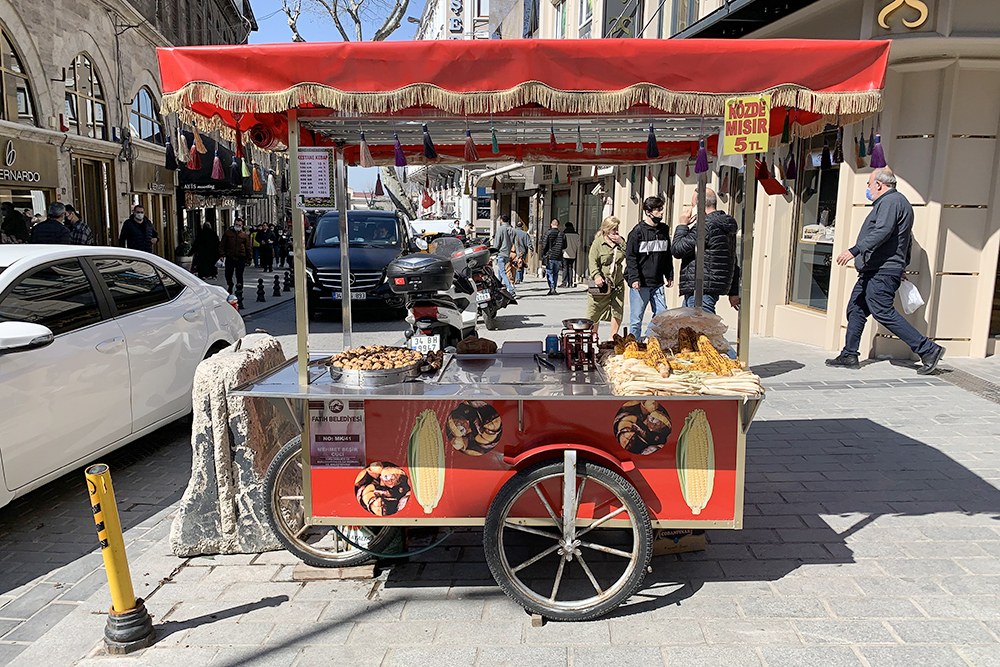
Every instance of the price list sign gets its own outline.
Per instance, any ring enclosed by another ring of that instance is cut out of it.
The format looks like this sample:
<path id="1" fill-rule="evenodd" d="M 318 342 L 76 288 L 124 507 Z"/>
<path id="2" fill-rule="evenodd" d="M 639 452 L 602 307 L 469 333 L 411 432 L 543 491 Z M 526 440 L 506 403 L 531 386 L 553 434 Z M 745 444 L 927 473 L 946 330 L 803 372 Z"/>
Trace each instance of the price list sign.
<path id="1" fill-rule="evenodd" d="M 298 156 L 299 194 L 302 204 L 306 206 L 331 207 L 335 205 L 331 184 L 333 180 L 335 162 L 333 153 L 333 149 L 300 149 Z"/>

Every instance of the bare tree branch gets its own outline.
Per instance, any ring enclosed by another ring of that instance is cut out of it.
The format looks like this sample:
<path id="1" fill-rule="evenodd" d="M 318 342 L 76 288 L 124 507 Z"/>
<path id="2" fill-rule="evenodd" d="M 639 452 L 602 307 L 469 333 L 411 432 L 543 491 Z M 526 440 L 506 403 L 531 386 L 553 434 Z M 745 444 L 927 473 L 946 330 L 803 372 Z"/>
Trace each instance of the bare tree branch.
<path id="1" fill-rule="evenodd" d="M 409 0 L 282 0 L 283 6 L 294 41 L 304 41 L 296 26 L 301 12 L 314 13 L 331 20 L 344 41 L 364 41 L 364 25 L 382 23 L 372 36 L 372 41 L 384 41 L 399 28 L 408 8 Z M 354 31 L 349 31 L 347 23 L 351 23 Z"/>
<path id="2" fill-rule="evenodd" d="M 383 41 L 399 28 L 401 21 L 407 10 L 409 0 L 395 0 L 395 4 L 392 10 L 382 26 L 376 32 L 372 41 Z"/>
<path id="3" fill-rule="evenodd" d="M 292 42 L 305 42 L 306 40 L 302 37 L 297 28 L 297 22 L 302 10 L 302 0 L 282 0 L 282 11 L 286 14 L 288 25 L 293 35 Z"/>
<path id="4" fill-rule="evenodd" d="M 340 33 L 343 40 L 346 41 L 351 41 L 341 21 L 339 14 L 339 0 L 313 0 L 323 7 L 331 18 Z"/>

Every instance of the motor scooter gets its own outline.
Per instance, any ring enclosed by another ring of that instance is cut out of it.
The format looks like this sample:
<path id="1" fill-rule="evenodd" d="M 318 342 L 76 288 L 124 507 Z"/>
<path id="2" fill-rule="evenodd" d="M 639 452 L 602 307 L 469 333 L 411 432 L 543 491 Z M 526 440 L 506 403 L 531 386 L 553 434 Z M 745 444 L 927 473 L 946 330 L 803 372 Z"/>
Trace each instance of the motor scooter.
<path id="1" fill-rule="evenodd" d="M 476 286 L 476 301 L 478 308 L 478 312 L 483 318 L 486 328 L 491 331 L 497 330 L 497 312 L 511 304 L 517 304 L 516 298 L 506 288 L 494 272 L 493 256 L 499 252 L 497 248 L 488 248 L 484 246 L 476 247 L 476 251 L 489 250 L 489 256 L 484 266 L 471 270 L 471 277 Z"/>

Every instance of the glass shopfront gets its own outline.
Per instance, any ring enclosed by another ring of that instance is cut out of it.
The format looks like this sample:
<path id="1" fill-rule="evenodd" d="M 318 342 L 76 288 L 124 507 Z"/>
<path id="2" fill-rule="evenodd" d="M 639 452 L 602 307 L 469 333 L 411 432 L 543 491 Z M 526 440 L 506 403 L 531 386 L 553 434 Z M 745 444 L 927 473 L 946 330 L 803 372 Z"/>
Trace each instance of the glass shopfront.
<path id="1" fill-rule="evenodd" d="M 19 211 L 26 214 L 29 222 L 34 215 L 39 214 L 44 218 L 47 213 L 47 205 L 56 200 L 56 190 L 58 186 L 58 177 L 57 148 L 51 145 L 0 135 L 0 202 L 9 202 Z"/>

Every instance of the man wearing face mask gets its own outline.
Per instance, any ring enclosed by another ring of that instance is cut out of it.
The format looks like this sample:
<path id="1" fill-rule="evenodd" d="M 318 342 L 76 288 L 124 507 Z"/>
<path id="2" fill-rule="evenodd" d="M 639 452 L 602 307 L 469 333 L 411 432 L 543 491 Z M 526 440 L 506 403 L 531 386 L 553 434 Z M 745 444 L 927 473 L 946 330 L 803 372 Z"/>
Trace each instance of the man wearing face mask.
<path id="1" fill-rule="evenodd" d="M 638 338 L 642 339 L 641 326 L 647 305 L 651 304 L 653 317 L 666 308 L 664 282 L 668 288 L 673 285 L 674 271 L 669 228 L 662 221 L 664 209 L 664 200 L 657 196 L 645 198 L 643 205 L 643 221 L 634 227 L 628 235 L 625 252 L 625 281 L 631 288 L 629 295 L 630 317 L 628 331 Z"/>
<path id="2" fill-rule="evenodd" d="M 236 216 L 231 227 L 226 230 L 220 242 L 219 249 L 220 254 L 225 260 L 225 274 L 229 293 L 234 294 L 234 272 L 237 285 L 242 289 L 243 283 L 244 269 L 248 259 L 252 258 L 253 250 L 249 235 L 243 229 L 243 219 Z"/>
<path id="3" fill-rule="evenodd" d="M 922 335 L 894 309 L 894 297 L 910 259 L 913 210 L 906 198 L 895 189 L 896 179 L 890 168 L 886 167 L 874 171 L 869 178 L 866 197 L 873 202 L 872 211 L 863 223 L 856 245 L 837 256 L 837 264 L 844 266 L 853 259 L 858 273 L 858 278 L 847 308 L 848 324 L 845 346 L 838 357 L 826 361 L 826 365 L 859 369 L 859 346 L 866 321 L 870 315 L 906 344 L 921 358 L 922 364 L 916 373 L 924 375 L 933 372 L 944 353 L 944 348 Z"/>
<path id="4" fill-rule="evenodd" d="M 136 205 L 133 209 L 132 215 L 122 223 L 119 236 L 119 246 L 142 251 L 152 253 L 154 245 L 158 242 L 159 237 L 152 223 L 144 217 L 144 208 L 140 205 Z"/>

